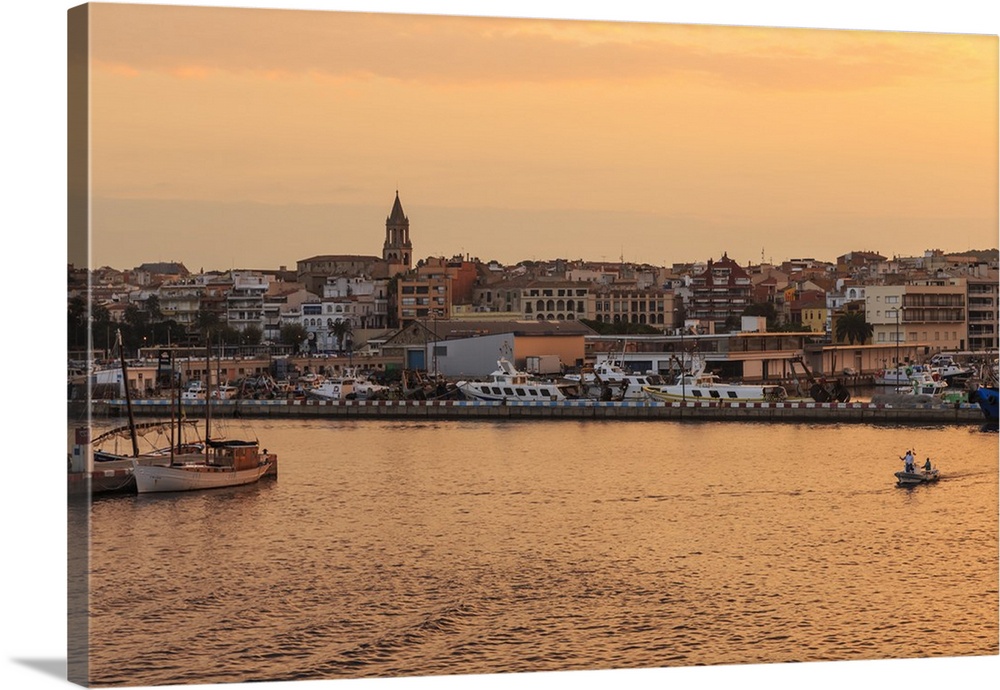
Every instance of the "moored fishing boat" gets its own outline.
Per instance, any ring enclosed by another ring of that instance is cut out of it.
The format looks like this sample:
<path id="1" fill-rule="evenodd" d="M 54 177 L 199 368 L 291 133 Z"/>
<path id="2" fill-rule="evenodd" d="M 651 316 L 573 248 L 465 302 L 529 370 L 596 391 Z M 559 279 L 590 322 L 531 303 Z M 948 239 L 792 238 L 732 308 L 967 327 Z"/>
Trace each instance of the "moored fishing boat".
<path id="1" fill-rule="evenodd" d="M 691 372 L 681 374 L 674 383 L 662 385 L 649 385 L 642 388 L 646 395 L 655 400 L 665 402 L 690 401 L 770 402 L 784 402 L 789 400 L 786 389 L 780 385 L 753 385 L 738 383 L 723 383 L 717 375 L 707 371 L 703 360 L 694 357 Z"/>
<path id="2" fill-rule="evenodd" d="M 132 468 L 138 493 L 185 491 L 237 486 L 256 482 L 269 470 L 276 458 L 274 454 L 259 450 L 258 441 L 227 440 L 223 441 L 209 441 L 205 454 L 172 457 L 167 465 L 144 465 L 133 459 Z"/>
<path id="3" fill-rule="evenodd" d="M 213 393 L 210 379 L 205 387 L 205 440 L 203 444 L 183 445 L 179 426 L 175 437 L 172 432 L 169 452 L 156 458 L 132 458 L 131 463 L 136 489 L 139 493 L 146 493 L 211 489 L 255 483 L 278 461 L 275 455 L 261 450 L 257 441 L 212 439 L 211 433 Z M 175 380 L 172 354 L 169 360 L 170 380 Z M 174 401 L 180 409 L 179 390 L 174 386 Z"/>
<path id="4" fill-rule="evenodd" d="M 998 422 L 998 412 L 1000 412 L 1000 402 L 998 402 L 998 386 L 980 385 L 975 389 L 969 392 L 970 401 L 978 404 L 984 416 L 992 422 Z"/>
<path id="5" fill-rule="evenodd" d="M 930 396 L 935 399 L 945 401 L 945 393 L 950 392 L 948 383 L 939 377 L 935 376 L 929 371 L 925 369 L 921 370 L 910 375 L 909 385 L 901 387 L 897 389 L 897 393 Z M 960 393 L 958 397 L 964 397 Z"/>
<path id="6" fill-rule="evenodd" d="M 367 400 L 387 396 L 389 392 L 389 388 L 373 382 L 366 375 L 351 368 L 346 368 L 341 376 L 324 378 L 305 390 L 306 396 L 311 399 L 326 401 L 359 400 Z"/>
<path id="7" fill-rule="evenodd" d="M 931 368 L 923 365 L 915 364 L 907 364 L 906 363 L 890 368 L 880 369 L 876 374 L 874 381 L 874 385 L 881 386 L 908 387 L 913 376 L 925 373 L 932 374 Z"/>
<path id="8" fill-rule="evenodd" d="M 938 353 L 933 356 L 930 361 L 932 372 L 937 374 L 939 378 L 953 386 L 964 384 L 977 374 L 976 369 L 971 365 L 959 363 L 952 354 L 946 353 Z"/>
<path id="9" fill-rule="evenodd" d="M 649 398 L 643 389 L 645 386 L 662 385 L 662 380 L 658 375 L 633 373 L 625 370 L 621 363 L 614 359 L 610 358 L 597 362 L 590 371 L 565 376 L 565 381 L 580 384 L 583 394 L 589 397 L 605 400 L 644 400 Z"/>

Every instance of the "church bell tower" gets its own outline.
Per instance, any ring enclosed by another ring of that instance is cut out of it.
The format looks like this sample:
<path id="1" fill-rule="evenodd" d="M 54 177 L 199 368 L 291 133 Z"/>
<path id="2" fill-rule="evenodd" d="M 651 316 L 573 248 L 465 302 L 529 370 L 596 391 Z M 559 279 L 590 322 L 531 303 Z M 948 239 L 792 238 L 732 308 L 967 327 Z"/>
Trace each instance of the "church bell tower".
<path id="1" fill-rule="evenodd" d="M 395 200 L 390 213 L 386 221 L 386 234 L 383 249 L 383 259 L 391 266 L 395 266 L 401 271 L 409 270 L 412 266 L 412 247 L 409 235 L 409 222 L 403 211 L 397 189 Z"/>

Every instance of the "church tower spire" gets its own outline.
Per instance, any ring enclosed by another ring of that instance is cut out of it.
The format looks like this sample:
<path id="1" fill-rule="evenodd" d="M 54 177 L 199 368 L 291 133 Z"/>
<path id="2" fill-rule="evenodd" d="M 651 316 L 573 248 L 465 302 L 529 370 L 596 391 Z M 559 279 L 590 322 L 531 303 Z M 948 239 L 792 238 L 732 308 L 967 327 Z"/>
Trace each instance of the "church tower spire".
<path id="1" fill-rule="evenodd" d="M 386 221 L 386 234 L 383 249 L 383 259 L 391 265 L 399 266 L 406 270 L 412 268 L 412 247 L 409 235 L 409 222 L 401 206 L 398 190 L 397 189 L 395 199 L 390 213 Z"/>

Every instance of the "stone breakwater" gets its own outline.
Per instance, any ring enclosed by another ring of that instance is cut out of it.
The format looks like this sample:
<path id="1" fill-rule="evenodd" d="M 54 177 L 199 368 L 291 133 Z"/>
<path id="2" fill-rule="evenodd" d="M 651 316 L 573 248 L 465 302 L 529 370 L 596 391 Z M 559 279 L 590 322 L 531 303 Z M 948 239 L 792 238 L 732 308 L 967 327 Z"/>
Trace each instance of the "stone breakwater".
<path id="1" fill-rule="evenodd" d="M 283 418 L 308 418 L 465 419 L 683 419 L 716 421 L 831 422 L 946 424 L 985 423 L 985 419 L 979 407 L 973 404 L 912 403 L 908 404 L 786 402 L 782 403 L 690 402 L 611 402 L 584 400 L 552 402 L 418 401 L 340 401 L 226 400 L 212 403 L 212 417 Z M 170 413 L 170 400 L 133 400 L 133 411 L 135 415 L 167 417 Z M 127 408 L 124 399 L 94 402 L 94 416 L 124 416 Z M 184 401 L 183 408 L 186 416 L 204 416 L 205 401 Z"/>

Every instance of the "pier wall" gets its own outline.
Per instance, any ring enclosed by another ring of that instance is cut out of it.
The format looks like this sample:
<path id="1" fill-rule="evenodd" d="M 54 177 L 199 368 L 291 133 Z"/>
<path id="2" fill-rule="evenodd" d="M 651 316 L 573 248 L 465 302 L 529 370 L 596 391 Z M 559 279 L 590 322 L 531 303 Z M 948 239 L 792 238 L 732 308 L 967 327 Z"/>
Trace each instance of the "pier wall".
<path id="1" fill-rule="evenodd" d="M 959 424 L 982 423 L 986 421 L 978 405 L 966 403 L 952 404 L 818 403 L 812 402 L 757 403 L 701 402 L 610 402 L 589 400 L 552 402 L 422 401 L 341 401 L 229 400 L 212 403 L 212 417 L 281 418 L 326 418 L 349 419 L 369 418 L 402 419 L 600 419 L 604 420 L 681 419 L 723 421 L 908 423 L 929 424 Z M 132 403 L 134 415 L 169 417 L 170 400 L 139 400 Z M 125 416 L 125 400 L 109 400 L 94 403 L 94 415 Z M 183 402 L 184 415 L 203 418 L 205 402 L 196 400 Z"/>

